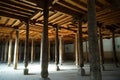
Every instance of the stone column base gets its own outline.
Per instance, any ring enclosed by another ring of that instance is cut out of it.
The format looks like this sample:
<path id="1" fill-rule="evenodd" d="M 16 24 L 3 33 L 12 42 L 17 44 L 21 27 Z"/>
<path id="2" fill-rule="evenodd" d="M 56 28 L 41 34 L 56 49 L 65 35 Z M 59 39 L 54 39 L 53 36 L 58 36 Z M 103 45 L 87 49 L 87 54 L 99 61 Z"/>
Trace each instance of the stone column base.
<path id="1" fill-rule="evenodd" d="M 28 75 L 28 69 L 26 69 L 28 68 L 24 69 L 24 75 Z"/>

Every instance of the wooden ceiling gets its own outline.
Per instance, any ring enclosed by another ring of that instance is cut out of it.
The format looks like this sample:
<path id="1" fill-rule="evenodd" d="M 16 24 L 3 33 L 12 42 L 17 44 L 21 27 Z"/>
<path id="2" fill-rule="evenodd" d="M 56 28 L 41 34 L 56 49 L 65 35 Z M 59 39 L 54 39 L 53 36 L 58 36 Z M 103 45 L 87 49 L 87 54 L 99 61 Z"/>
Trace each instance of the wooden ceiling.
<path id="1" fill-rule="evenodd" d="M 9 39 L 11 34 L 12 34 L 12 38 L 15 39 L 15 31 L 17 26 L 19 29 L 19 39 L 21 40 L 25 40 L 25 33 L 26 35 L 25 26 L 25 21 L 28 20 L 29 20 L 29 26 L 30 24 L 29 31 L 29 37 L 30 39 L 39 40 L 41 39 L 41 36 L 43 24 L 43 13 L 42 4 L 44 0 L 0 0 L 0 39 Z M 50 0 L 49 15 L 49 34 L 49 39 L 53 41 L 55 40 L 55 30 L 53 26 L 57 24 L 59 28 L 59 36 L 62 36 L 64 41 L 68 42 L 69 41 L 74 41 L 75 37 L 75 33 L 76 34 L 78 29 L 77 26 L 78 25 L 76 20 L 76 16 L 78 19 L 80 15 L 84 17 L 82 25 L 83 38 L 86 39 L 87 39 L 88 34 L 87 33 L 87 0 Z M 102 33 L 104 38 L 108 38 L 111 37 L 111 31 L 115 30 L 116 36 L 119 36 L 120 32 L 120 0 L 96 0 L 96 15 L 97 21 L 98 23 L 102 23 Z"/>

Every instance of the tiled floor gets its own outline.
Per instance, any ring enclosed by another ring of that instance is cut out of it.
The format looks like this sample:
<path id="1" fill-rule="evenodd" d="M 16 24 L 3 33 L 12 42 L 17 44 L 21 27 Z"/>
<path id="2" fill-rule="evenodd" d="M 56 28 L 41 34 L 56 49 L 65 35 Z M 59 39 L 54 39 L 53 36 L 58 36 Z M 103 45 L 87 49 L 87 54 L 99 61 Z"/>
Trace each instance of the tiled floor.
<path id="1" fill-rule="evenodd" d="M 7 63 L 0 63 L 0 80 L 42 80 L 41 77 L 40 73 L 41 69 L 40 71 L 40 66 L 39 62 L 36 62 L 32 64 L 29 64 L 28 68 L 29 70 L 29 75 L 23 75 L 24 64 L 23 63 L 19 63 L 18 65 L 18 69 L 16 70 L 13 69 L 13 65 L 12 64 L 9 68 L 7 65 Z M 74 64 L 74 62 L 67 62 L 65 63 L 61 66 L 60 67 L 61 70 L 60 71 L 56 71 L 55 65 L 54 63 L 50 63 L 49 66 L 49 79 L 46 80 L 90 80 L 89 71 L 89 64 L 85 64 L 85 68 L 84 66 L 86 72 L 86 76 L 80 76 L 80 75 L 77 68 Z M 106 71 L 102 71 L 102 76 L 103 80 L 120 80 L 120 68 L 116 68 L 113 64 L 107 64 L 105 65 Z"/>

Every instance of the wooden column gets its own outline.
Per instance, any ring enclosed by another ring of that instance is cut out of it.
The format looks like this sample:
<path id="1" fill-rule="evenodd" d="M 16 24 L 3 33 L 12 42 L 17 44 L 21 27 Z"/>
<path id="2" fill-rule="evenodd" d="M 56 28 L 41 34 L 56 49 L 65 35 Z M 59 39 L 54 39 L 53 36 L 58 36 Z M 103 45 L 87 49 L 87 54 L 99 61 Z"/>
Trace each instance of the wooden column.
<path id="1" fill-rule="evenodd" d="M 19 42 L 18 37 L 19 39 L 19 32 L 17 28 L 16 30 L 16 36 L 15 41 L 14 54 L 14 59 L 13 63 L 14 65 L 14 69 L 17 69 L 18 59 L 18 46 Z"/>
<path id="2" fill-rule="evenodd" d="M 19 52 L 18 50 L 19 54 L 19 61 L 21 61 L 21 57 L 23 56 L 22 53 L 22 44 L 19 40 Z"/>
<path id="3" fill-rule="evenodd" d="M 24 64 L 25 68 L 24 71 L 24 75 L 28 75 L 28 68 L 27 70 L 28 62 L 28 54 L 29 48 L 28 50 L 29 44 L 29 21 L 26 21 L 26 35 L 25 44 L 24 57 Z"/>
<path id="4" fill-rule="evenodd" d="M 48 48 L 48 60 L 50 63 L 50 53 L 51 55 L 50 50 L 51 44 L 49 39 Z"/>
<path id="5" fill-rule="evenodd" d="M 41 47 L 41 77 L 43 78 L 47 78 L 48 76 L 48 19 L 49 11 L 48 6 L 49 0 L 44 0 L 43 6 L 44 4 L 43 9 L 43 15 L 44 19 L 43 30 L 42 36 Z"/>
<path id="6" fill-rule="evenodd" d="M 99 32 L 100 44 L 100 54 L 101 58 L 100 56 L 101 59 L 100 59 L 102 70 L 104 70 L 104 58 L 103 45 L 103 41 L 101 32 L 101 28 L 99 26 Z"/>
<path id="7" fill-rule="evenodd" d="M 59 58 L 60 56 L 59 60 L 59 64 L 62 65 L 63 59 L 63 47 L 62 36 L 60 36 L 59 39 L 59 44 L 60 42 L 59 49 L 60 49 L 59 52 Z"/>
<path id="8" fill-rule="evenodd" d="M 8 39 L 5 44 L 5 49 L 4 58 L 4 62 L 8 61 L 7 60 L 8 48 Z"/>
<path id="9" fill-rule="evenodd" d="M 58 32 L 58 26 L 57 25 L 53 26 L 55 27 L 56 34 L 55 41 L 55 57 L 56 69 L 57 71 L 60 70 L 59 65 L 58 67 L 59 61 L 59 45 Z"/>
<path id="10" fill-rule="evenodd" d="M 112 32 L 112 39 L 113 51 L 113 59 L 116 66 L 117 67 L 118 67 L 118 63 L 117 65 L 118 61 L 116 53 L 115 42 L 115 34 L 113 30 Z"/>
<path id="11" fill-rule="evenodd" d="M 4 49 L 5 45 L 4 47 L 4 41 L 2 41 L 2 47 L 1 58 L 1 62 L 3 62 L 4 56 Z"/>
<path id="12" fill-rule="evenodd" d="M 78 51 L 78 33 L 76 33 L 75 36 L 75 61 L 77 68 L 79 64 L 79 60 L 78 56 L 79 58 Z"/>
<path id="13" fill-rule="evenodd" d="M 82 31 L 82 20 L 79 20 L 78 27 L 78 48 L 79 52 L 78 50 L 79 54 L 79 64 L 81 72 L 81 75 L 84 76 L 85 74 L 85 70 L 83 69 L 84 65 L 84 61 L 83 48 L 83 44 Z"/>
<path id="14" fill-rule="evenodd" d="M 10 36 L 9 45 L 8 58 L 8 66 L 10 66 L 11 62 L 12 50 L 12 33 Z"/>
<path id="15" fill-rule="evenodd" d="M 32 38 L 31 45 L 31 63 L 33 63 L 33 59 L 34 53 L 34 42 Z"/>
<path id="16" fill-rule="evenodd" d="M 102 80 L 101 74 L 100 63 L 99 51 L 98 40 L 97 32 L 96 17 L 96 13 L 95 4 L 95 0 L 87 0 L 88 2 L 88 34 L 89 48 L 89 52 L 90 56 L 89 54 L 90 58 L 90 80 Z"/>
<path id="17" fill-rule="evenodd" d="M 89 62 L 88 53 L 88 44 L 86 40 L 86 62 Z"/>

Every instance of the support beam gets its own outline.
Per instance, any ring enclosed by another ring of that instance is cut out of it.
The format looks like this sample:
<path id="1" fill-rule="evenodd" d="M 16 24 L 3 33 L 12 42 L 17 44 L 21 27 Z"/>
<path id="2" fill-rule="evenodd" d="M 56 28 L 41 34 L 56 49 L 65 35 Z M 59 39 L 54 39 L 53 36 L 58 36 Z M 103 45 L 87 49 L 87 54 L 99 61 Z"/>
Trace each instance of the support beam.
<path id="1" fill-rule="evenodd" d="M 81 76 L 84 76 L 85 74 L 85 70 L 83 69 L 84 65 L 84 61 L 83 48 L 83 43 L 82 30 L 82 20 L 79 20 L 78 23 L 78 48 L 79 52 L 78 50 L 79 58 L 79 63 L 80 69 L 79 69 L 81 72 Z"/>
<path id="2" fill-rule="evenodd" d="M 14 59 L 13 63 L 14 65 L 14 69 L 17 69 L 18 59 L 18 51 L 19 39 L 18 40 L 19 36 L 19 32 L 17 28 L 16 30 L 16 35 L 15 42 L 14 55 Z"/>
<path id="3" fill-rule="evenodd" d="M 26 36 L 25 43 L 25 47 L 24 60 L 24 64 L 25 68 L 24 71 L 24 75 L 28 75 L 28 68 L 27 70 L 28 64 L 28 54 L 29 48 L 28 50 L 29 44 L 29 21 L 26 21 Z"/>
<path id="4" fill-rule="evenodd" d="M 118 63 L 117 65 L 118 61 L 117 54 L 116 54 L 115 41 L 115 34 L 113 30 L 112 32 L 112 43 L 113 47 L 112 45 L 113 49 L 113 59 L 116 67 L 118 67 Z"/>
<path id="5" fill-rule="evenodd" d="M 12 65 L 11 64 L 11 60 L 12 52 L 12 33 L 10 36 L 9 45 L 8 58 L 8 66 Z"/>
<path id="6" fill-rule="evenodd" d="M 48 45 L 47 47 L 48 43 L 48 21 L 49 9 L 48 8 L 49 0 L 44 0 L 43 6 L 44 4 L 43 13 L 44 20 L 44 24 L 43 27 L 44 25 L 43 30 L 42 36 L 41 47 L 41 77 L 44 78 L 48 78 Z"/>
<path id="7" fill-rule="evenodd" d="M 34 53 L 34 46 L 33 48 L 34 44 L 34 40 L 32 38 L 31 45 L 31 63 L 33 63 L 33 59 Z"/>
<path id="8" fill-rule="evenodd" d="M 96 17 L 95 1 L 96 0 L 87 0 L 88 4 L 88 35 L 89 47 L 90 61 L 90 80 L 102 80 L 100 66 L 100 61 L 99 52 L 98 41 L 97 32 Z"/>
<path id="9" fill-rule="evenodd" d="M 104 58 L 103 45 L 103 41 L 101 31 L 101 27 L 99 27 L 99 32 L 100 44 L 100 59 L 102 70 L 105 70 L 104 65 Z"/>
<path id="10" fill-rule="evenodd" d="M 56 35 L 55 33 L 56 37 L 55 38 L 55 58 L 56 70 L 59 71 L 60 69 L 58 65 L 59 63 L 59 44 L 58 31 L 58 26 L 56 25 L 54 26 L 55 28 Z"/>

